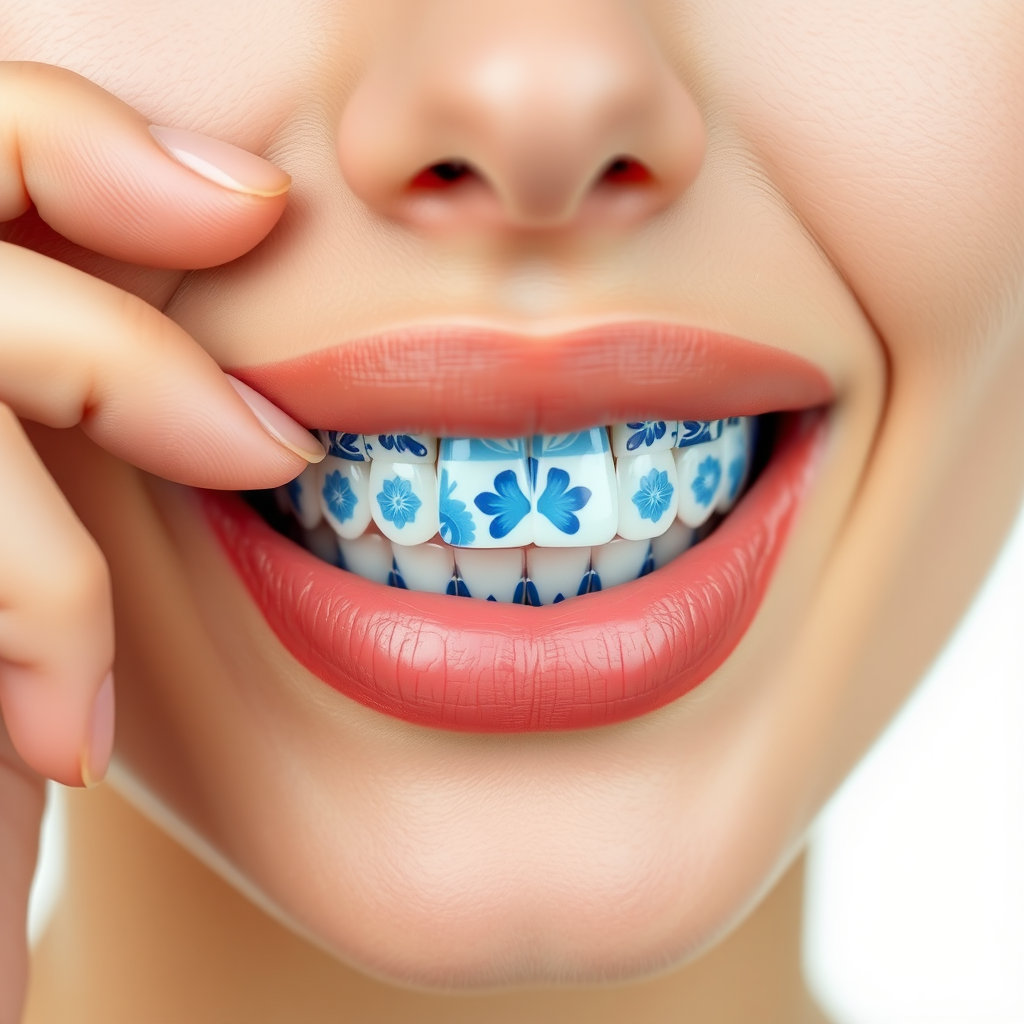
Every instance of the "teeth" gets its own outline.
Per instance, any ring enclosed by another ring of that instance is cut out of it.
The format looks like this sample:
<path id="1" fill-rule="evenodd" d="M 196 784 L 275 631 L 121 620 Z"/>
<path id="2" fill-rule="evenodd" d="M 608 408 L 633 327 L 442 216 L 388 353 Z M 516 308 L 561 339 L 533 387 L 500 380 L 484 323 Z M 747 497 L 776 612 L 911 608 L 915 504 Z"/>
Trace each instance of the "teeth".
<path id="1" fill-rule="evenodd" d="M 676 519 L 665 533 L 651 540 L 652 556 L 654 568 L 660 568 L 672 561 L 694 544 L 696 535 L 695 530 Z"/>
<path id="2" fill-rule="evenodd" d="M 534 435 L 530 448 L 533 491 L 532 514 L 535 544 L 547 547 L 571 546 L 587 547 L 607 543 L 615 534 L 618 523 L 618 505 L 614 465 L 605 428 L 601 427 L 575 433 L 554 435 Z"/>
<path id="3" fill-rule="evenodd" d="M 392 546 L 387 539 L 376 533 L 368 533 L 358 538 L 352 539 L 339 538 L 338 543 L 344 568 L 360 576 L 378 583 L 387 584 L 392 573 L 393 565 Z"/>
<path id="4" fill-rule="evenodd" d="M 526 550 L 527 578 L 527 592 L 530 604 L 539 605 L 553 604 L 589 592 L 590 549 L 584 547 L 546 548 L 531 547 Z"/>
<path id="5" fill-rule="evenodd" d="M 422 434 L 387 434 L 385 435 L 364 435 L 363 440 L 366 452 L 372 460 L 384 462 L 422 463 L 435 463 L 437 455 L 437 436 Z"/>
<path id="6" fill-rule="evenodd" d="M 447 593 L 455 574 L 453 548 L 435 541 L 430 541 L 412 547 L 399 544 L 393 545 L 394 570 L 400 577 L 406 588 L 412 591 L 435 593 Z"/>
<path id="7" fill-rule="evenodd" d="M 751 466 L 753 451 L 753 421 L 749 418 L 731 418 L 724 428 L 722 443 L 724 479 L 717 503 L 717 511 L 728 512 L 734 506 L 745 485 Z"/>
<path id="8" fill-rule="evenodd" d="M 670 450 L 675 443 L 677 431 L 677 421 L 638 421 L 628 423 L 611 425 L 611 438 L 613 454 L 617 459 L 621 457 Z"/>
<path id="9" fill-rule="evenodd" d="M 431 539 L 439 530 L 436 470 L 433 464 L 425 463 L 388 462 L 375 457 L 370 465 L 369 492 L 372 517 L 383 535 L 396 543 L 409 546 L 423 543 Z"/>
<path id="10" fill-rule="evenodd" d="M 722 434 L 725 422 L 724 420 L 701 421 L 697 420 L 684 420 L 678 422 L 675 448 L 684 448 L 717 440 Z"/>
<path id="11" fill-rule="evenodd" d="M 443 539 L 454 546 L 480 549 L 525 547 L 533 542 L 533 522 L 531 514 L 531 491 L 525 438 L 498 439 L 446 438 L 441 441 L 438 463 L 440 532 Z"/>
<path id="12" fill-rule="evenodd" d="M 316 465 L 310 465 L 305 468 L 300 475 L 288 483 L 284 488 L 292 511 L 298 521 L 305 529 L 309 530 L 318 525 L 322 518 L 318 494 L 318 474 Z"/>
<path id="13" fill-rule="evenodd" d="M 363 534 L 371 522 L 371 508 L 369 488 L 370 464 L 365 461 L 352 461 L 328 454 L 318 466 L 318 490 L 320 506 L 325 519 L 339 536 L 351 539 Z"/>
<path id="14" fill-rule="evenodd" d="M 704 524 L 715 510 L 716 504 L 724 482 L 722 451 L 722 440 L 718 439 L 675 451 L 679 489 L 678 517 L 685 525 L 696 528 Z"/>
<path id="15" fill-rule="evenodd" d="M 464 587 L 459 590 L 467 596 L 505 603 L 522 603 L 524 568 L 524 558 L 522 549 L 493 549 L 489 550 L 466 548 L 455 551 L 456 572 Z"/>
<path id="16" fill-rule="evenodd" d="M 313 529 L 304 532 L 304 543 L 306 548 L 320 559 L 336 566 L 340 562 L 339 554 L 338 539 L 333 530 L 326 523 L 322 523 Z"/>
<path id="17" fill-rule="evenodd" d="M 610 542 L 592 551 L 593 572 L 591 590 L 597 591 L 637 579 L 647 571 L 651 548 L 651 542 L 647 540 L 629 540 L 618 537 Z"/>
<path id="18" fill-rule="evenodd" d="M 616 465 L 618 496 L 618 535 L 628 540 L 644 540 L 663 534 L 676 517 L 678 506 L 678 482 L 675 462 L 671 450 L 662 450 L 654 453 L 618 458 Z"/>
<path id="19" fill-rule="evenodd" d="M 368 462 L 370 457 L 367 453 L 363 435 L 333 431 L 319 430 L 317 433 L 321 442 L 327 451 L 328 456 L 355 462 Z"/>

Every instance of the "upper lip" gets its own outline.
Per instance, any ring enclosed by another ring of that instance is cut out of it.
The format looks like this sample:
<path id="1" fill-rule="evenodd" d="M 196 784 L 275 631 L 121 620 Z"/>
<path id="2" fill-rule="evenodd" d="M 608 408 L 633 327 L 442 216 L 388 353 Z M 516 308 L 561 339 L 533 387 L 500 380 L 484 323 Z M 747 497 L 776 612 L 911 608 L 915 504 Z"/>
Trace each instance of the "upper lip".
<path id="1" fill-rule="evenodd" d="M 463 325 L 426 324 L 379 333 L 278 362 L 226 368 L 307 426 L 372 434 L 404 430 L 454 436 L 502 437 L 573 430 L 596 424 L 660 418 L 710 419 L 813 407 L 830 403 L 834 388 L 823 371 L 805 359 L 771 346 L 698 327 L 653 321 L 635 320 L 602 324 L 566 333 L 534 336 Z"/>

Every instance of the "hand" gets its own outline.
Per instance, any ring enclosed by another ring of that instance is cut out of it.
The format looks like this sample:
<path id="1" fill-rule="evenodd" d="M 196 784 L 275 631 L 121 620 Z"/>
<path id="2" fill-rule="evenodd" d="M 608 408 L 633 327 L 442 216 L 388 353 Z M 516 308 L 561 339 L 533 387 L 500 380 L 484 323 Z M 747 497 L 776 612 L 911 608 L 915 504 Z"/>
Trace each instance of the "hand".
<path id="1" fill-rule="evenodd" d="M 44 776 L 72 786 L 95 783 L 105 775 L 114 737 L 114 629 L 108 573 L 103 556 L 42 464 L 19 423 L 19 416 L 54 427 L 81 427 L 98 445 L 149 472 L 195 486 L 238 489 L 281 485 L 324 454 L 314 437 L 269 402 L 223 373 L 209 355 L 179 327 L 138 296 L 22 245 L 0 241 L 0 709 L 6 729 L 0 728 L 0 1024 L 20 1020 L 26 978 L 25 913 L 43 803 Z M 270 163 L 223 143 L 189 133 L 156 128 L 128 106 L 78 75 L 42 64 L 0 64 L 0 222 L 34 223 L 79 254 L 87 250 L 123 263 L 167 271 L 214 266 L 240 256 L 264 238 L 283 212 L 290 179 Z"/>

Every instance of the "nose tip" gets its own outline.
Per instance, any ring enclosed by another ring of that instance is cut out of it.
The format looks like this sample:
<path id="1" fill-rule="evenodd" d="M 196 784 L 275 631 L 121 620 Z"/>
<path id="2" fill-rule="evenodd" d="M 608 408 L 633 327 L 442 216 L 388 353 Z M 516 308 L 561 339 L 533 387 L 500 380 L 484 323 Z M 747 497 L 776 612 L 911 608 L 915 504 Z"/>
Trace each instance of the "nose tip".
<path id="1" fill-rule="evenodd" d="M 679 196 L 697 175 L 705 152 L 705 128 L 697 106 L 630 5 L 612 0 L 527 0 L 481 3 L 477 0 L 445 0 L 415 4 L 415 15 L 394 34 L 353 93 L 343 113 L 339 134 L 339 162 L 349 187 L 377 212 L 418 225 L 498 223 L 517 228 L 552 228 L 578 222 L 633 221 L 647 217 Z"/>

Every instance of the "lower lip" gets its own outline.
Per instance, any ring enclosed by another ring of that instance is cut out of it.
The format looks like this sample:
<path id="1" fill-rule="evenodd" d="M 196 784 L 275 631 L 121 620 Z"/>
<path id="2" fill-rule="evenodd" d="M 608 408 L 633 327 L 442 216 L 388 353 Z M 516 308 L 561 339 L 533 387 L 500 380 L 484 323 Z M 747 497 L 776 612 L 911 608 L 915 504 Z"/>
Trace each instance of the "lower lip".
<path id="1" fill-rule="evenodd" d="M 275 634 L 297 660 L 320 679 L 355 701 L 396 718 L 430 727 L 477 732 L 529 732 L 585 728 L 632 719 L 678 699 L 709 677 L 733 651 L 755 616 L 812 476 L 825 433 L 825 417 L 818 412 L 796 417 L 763 472 L 744 499 L 712 535 L 667 566 L 635 582 L 572 601 L 538 609 L 387 588 L 330 566 L 272 530 L 237 495 L 201 491 L 204 510 L 216 536 Z"/>

